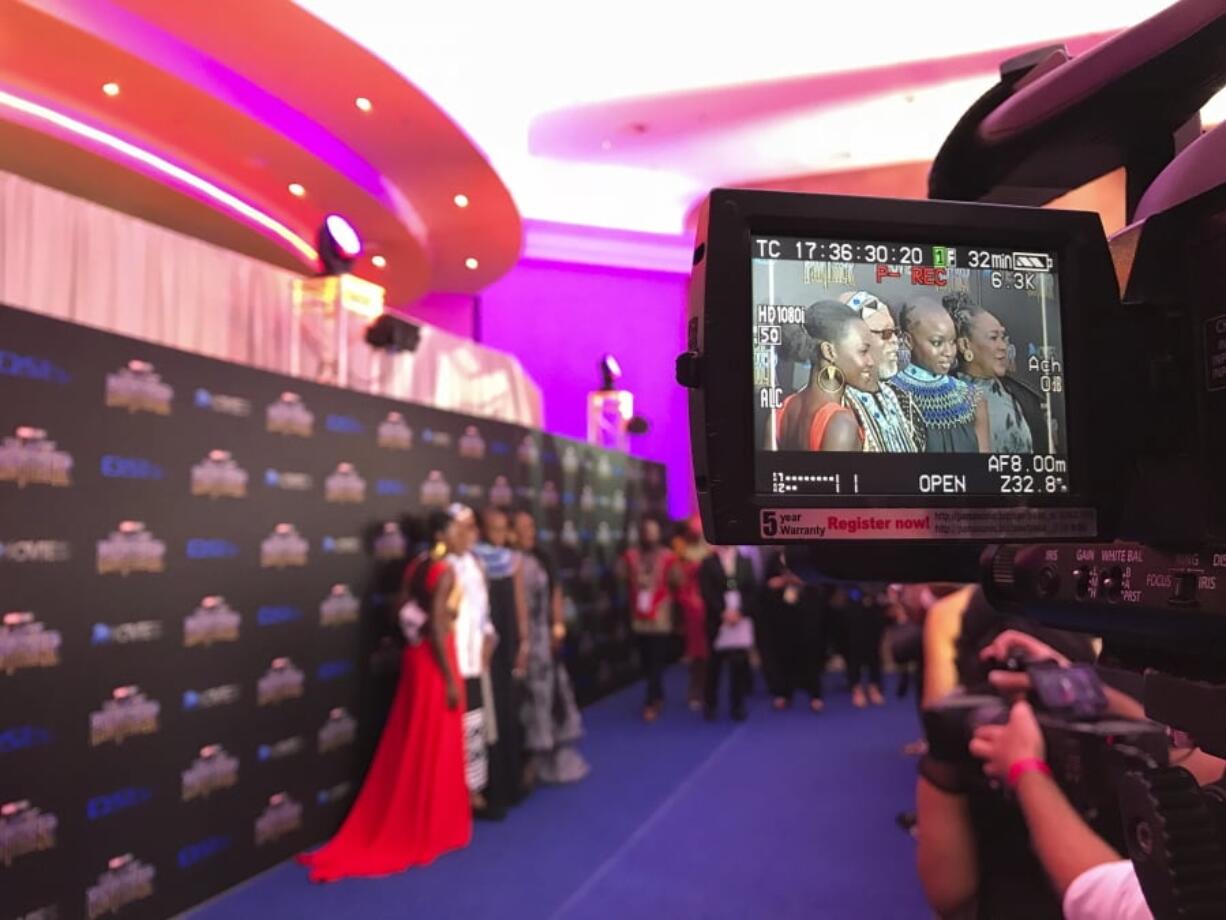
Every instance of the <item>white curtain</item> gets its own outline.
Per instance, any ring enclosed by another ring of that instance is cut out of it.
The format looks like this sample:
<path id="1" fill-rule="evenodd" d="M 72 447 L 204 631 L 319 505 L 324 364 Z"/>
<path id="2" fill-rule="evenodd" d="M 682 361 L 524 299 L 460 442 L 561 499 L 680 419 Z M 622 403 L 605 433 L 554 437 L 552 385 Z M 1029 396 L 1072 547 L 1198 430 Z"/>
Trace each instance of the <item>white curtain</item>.
<path id="1" fill-rule="evenodd" d="M 132 337 L 282 373 L 289 373 L 293 273 L 0 171 L 0 302 Z M 374 354 L 361 338 L 362 321 L 354 316 L 349 348 L 351 386 L 364 391 L 539 428 L 543 423 L 541 392 L 514 357 L 427 326 L 416 353 L 389 358 Z"/>

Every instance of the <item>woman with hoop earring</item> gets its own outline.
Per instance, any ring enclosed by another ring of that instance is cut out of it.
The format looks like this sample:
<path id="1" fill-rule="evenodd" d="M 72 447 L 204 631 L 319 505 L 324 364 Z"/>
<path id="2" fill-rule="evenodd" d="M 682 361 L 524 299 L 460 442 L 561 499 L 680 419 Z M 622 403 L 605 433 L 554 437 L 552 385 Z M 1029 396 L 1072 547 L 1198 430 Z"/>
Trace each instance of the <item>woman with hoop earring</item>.
<path id="1" fill-rule="evenodd" d="M 847 387 L 867 389 L 876 383 L 876 361 L 873 355 L 873 338 L 868 326 L 851 307 L 834 300 L 814 302 L 806 308 L 804 323 L 784 327 L 782 351 L 793 360 L 811 365 L 809 384 L 785 399 L 776 417 L 778 447 L 782 450 L 833 451 L 862 451 L 865 435 L 853 411 L 845 403 Z"/>

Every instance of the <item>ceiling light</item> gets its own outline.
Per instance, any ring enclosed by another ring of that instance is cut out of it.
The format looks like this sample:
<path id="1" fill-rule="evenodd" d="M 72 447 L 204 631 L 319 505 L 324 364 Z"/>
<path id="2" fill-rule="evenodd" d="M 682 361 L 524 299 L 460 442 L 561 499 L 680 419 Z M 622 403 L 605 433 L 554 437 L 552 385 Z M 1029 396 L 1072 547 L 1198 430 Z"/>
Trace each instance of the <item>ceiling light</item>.
<path id="1" fill-rule="evenodd" d="M 601 146 L 602 150 L 609 150 L 612 146 L 612 142 L 607 139 L 601 140 Z"/>
<path id="2" fill-rule="evenodd" d="M 105 95 L 112 97 L 119 95 L 120 91 L 120 87 L 118 83 L 114 82 L 108 82 L 102 85 L 102 90 Z"/>
<path id="3" fill-rule="evenodd" d="M 361 240 L 352 225 L 341 215 L 333 213 L 328 215 L 319 229 L 317 243 L 324 274 L 334 275 L 345 274 L 351 269 L 353 260 L 361 253 Z"/>
<path id="4" fill-rule="evenodd" d="M 461 193 L 455 195 L 453 199 L 456 206 L 460 208 L 465 208 L 469 205 L 469 200 L 467 196 Z"/>
<path id="5" fill-rule="evenodd" d="M 465 266 L 470 270 L 476 270 L 479 266 L 479 262 L 476 258 L 472 257 L 468 257 L 465 261 Z"/>
<path id="6" fill-rule="evenodd" d="M 371 260 L 372 264 L 376 267 L 382 269 L 386 267 L 387 261 L 385 257 L 381 255 L 374 255 Z"/>
<path id="7" fill-rule="evenodd" d="M 355 106 L 362 112 L 367 113 L 371 111 L 373 107 L 371 100 L 365 97 L 360 96 L 355 99 Z"/>
<path id="8" fill-rule="evenodd" d="M 305 196 L 306 190 L 304 186 L 299 183 L 295 182 L 289 184 L 288 189 L 293 196 L 301 198 Z"/>

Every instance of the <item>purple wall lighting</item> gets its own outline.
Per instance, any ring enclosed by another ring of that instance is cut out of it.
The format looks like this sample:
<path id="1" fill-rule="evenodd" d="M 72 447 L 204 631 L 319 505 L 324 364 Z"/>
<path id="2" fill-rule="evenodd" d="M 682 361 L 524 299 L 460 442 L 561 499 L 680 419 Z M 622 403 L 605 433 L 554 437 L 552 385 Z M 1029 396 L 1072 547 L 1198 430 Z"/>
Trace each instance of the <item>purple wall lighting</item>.
<path id="1" fill-rule="evenodd" d="M 651 431 L 632 440 L 634 454 L 667 464 L 670 512 L 674 518 L 688 516 L 694 509 L 686 394 L 673 380 L 674 361 L 684 342 L 686 275 L 554 263 L 525 261 L 481 294 L 481 342 L 514 353 L 543 390 L 547 430 L 581 440 L 586 434 L 586 394 L 601 384 L 599 364 L 604 354 L 615 353 L 625 374 L 619 384 L 635 394 L 637 414 L 649 419 Z"/>

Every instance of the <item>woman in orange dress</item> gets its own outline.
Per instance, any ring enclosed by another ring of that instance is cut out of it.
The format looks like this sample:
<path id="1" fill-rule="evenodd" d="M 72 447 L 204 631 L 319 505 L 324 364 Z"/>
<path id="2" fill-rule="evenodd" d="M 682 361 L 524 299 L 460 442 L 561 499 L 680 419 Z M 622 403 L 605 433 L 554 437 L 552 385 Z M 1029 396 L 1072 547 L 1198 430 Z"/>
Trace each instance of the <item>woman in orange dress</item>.
<path id="1" fill-rule="evenodd" d="M 784 352 L 797 361 L 812 365 L 808 385 L 785 399 L 776 416 L 777 445 L 780 450 L 831 451 L 861 451 L 865 437 L 854 412 L 844 402 L 847 386 L 869 389 L 876 384 L 876 361 L 873 355 L 873 337 L 867 325 L 851 307 L 834 300 L 814 302 L 806 308 L 804 324 L 784 327 Z"/>

